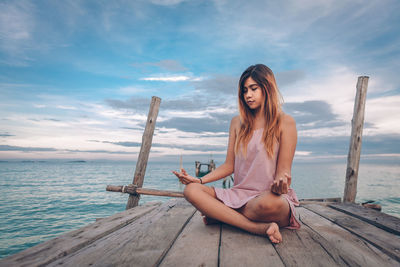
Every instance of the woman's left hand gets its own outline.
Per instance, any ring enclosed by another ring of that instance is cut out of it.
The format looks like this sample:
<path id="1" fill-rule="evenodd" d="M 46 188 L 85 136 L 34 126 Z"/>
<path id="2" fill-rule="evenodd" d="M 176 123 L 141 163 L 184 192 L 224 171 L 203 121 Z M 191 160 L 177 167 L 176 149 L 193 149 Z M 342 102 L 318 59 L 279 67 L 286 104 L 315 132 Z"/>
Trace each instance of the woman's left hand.
<path id="1" fill-rule="evenodd" d="M 288 189 L 290 185 L 291 180 L 291 176 L 286 173 L 283 176 L 275 180 L 274 181 L 271 187 L 271 192 L 272 192 L 278 195 L 285 194 L 289 193 L 288 192 Z"/>
<path id="2" fill-rule="evenodd" d="M 190 183 L 200 183 L 200 180 L 194 177 L 187 174 L 186 170 L 182 169 L 181 168 L 181 172 L 172 171 L 178 178 L 179 179 L 181 183 L 186 185 Z"/>

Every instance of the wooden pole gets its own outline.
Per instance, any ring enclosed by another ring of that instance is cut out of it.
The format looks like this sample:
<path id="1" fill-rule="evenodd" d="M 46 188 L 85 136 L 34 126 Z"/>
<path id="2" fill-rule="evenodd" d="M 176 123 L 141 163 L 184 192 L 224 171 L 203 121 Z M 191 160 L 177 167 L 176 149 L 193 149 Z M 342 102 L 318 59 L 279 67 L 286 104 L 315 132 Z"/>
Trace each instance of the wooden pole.
<path id="1" fill-rule="evenodd" d="M 159 107 L 161 102 L 160 98 L 153 96 L 151 102 L 149 111 L 146 125 L 145 130 L 143 134 L 141 147 L 137 162 L 134 176 L 133 183 L 137 188 L 141 188 L 143 184 L 148 159 L 152 142 L 153 135 L 155 127 L 156 120 L 158 115 Z M 132 208 L 138 205 L 140 197 L 140 194 L 130 194 L 126 207 L 126 209 Z"/>
<path id="2" fill-rule="evenodd" d="M 369 77 L 365 76 L 359 76 L 357 84 L 357 90 L 354 107 L 352 122 L 352 127 L 350 143 L 347 164 L 345 186 L 344 193 L 343 202 L 355 202 L 356 195 L 357 191 L 357 182 L 361 150 L 362 140 L 362 135 L 364 120 L 364 116 L 366 97 L 368 82 Z"/>

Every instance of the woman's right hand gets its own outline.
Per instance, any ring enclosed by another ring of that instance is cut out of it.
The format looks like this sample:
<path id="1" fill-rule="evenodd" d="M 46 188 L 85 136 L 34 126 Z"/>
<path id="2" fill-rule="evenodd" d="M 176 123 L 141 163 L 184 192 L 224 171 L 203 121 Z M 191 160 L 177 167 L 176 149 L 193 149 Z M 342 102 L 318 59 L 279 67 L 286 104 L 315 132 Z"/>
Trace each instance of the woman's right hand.
<path id="1" fill-rule="evenodd" d="M 173 173 L 177 176 L 181 183 L 186 185 L 190 183 L 200 183 L 200 179 L 194 177 L 187 174 L 187 173 L 182 167 L 181 172 L 172 171 L 172 173 Z"/>
<path id="2" fill-rule="evenodd" d="M 276 179 L 271 186 L 271 192 L 277 194 L 277 195 L 286 194 L 288 193 L 288 188 L 290 187 L 291 181 L 291 177 L 289 174 L 285 173 L 284 174 L 284 175 L 279 178 Z"/>

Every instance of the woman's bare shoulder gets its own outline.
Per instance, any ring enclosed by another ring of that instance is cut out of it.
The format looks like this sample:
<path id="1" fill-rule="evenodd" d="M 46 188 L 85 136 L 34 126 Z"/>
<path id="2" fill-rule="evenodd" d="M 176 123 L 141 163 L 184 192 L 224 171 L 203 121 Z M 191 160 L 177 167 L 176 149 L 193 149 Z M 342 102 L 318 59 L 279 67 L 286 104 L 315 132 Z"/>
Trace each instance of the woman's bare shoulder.
<path id="1" fill-rule="evenodd" d="M 281 117 L 281 128 L 282 130 L 289 129 L 296 129 L 296 123 L 293 117 L 287 114 L 282 112 Z"/>
<path id="2" fill-rule="evenodd" d="M 231 121 L 230 129 L 235 131 L 236 132 L 240 129 L 240 125 L 241 125 L 239 114 L 238 116 L 233 117 Z"/>

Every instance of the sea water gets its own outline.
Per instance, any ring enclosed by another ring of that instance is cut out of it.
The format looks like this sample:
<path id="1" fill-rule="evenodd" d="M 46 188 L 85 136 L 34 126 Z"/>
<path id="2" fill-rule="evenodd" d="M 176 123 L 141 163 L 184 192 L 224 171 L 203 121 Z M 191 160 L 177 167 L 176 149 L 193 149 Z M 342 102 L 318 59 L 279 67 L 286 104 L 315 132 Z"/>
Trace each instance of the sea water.
<path id="1" fill-rule="evenodd" d="M 95 222 L 96 218 L 103 218 L 124 210 L 127 202 L 127 194 L 105 191 L 106 185 L 126 185 L 132 182 L 136 162 L 95 161 L 91 162 L 75 161 L 71 162 L 63 161 L 20 161 L 18 162 L 0 162 L 0 258 L 13 254 L 55 237 L 61 234 Z M 357 202 L 373 200 L 382 206 L 383 212 L 400 217 L 400 185 L 399 181 L 400 173 L 400 165 L 396 163 L 389 164 L 381 163 L 361 163 L 360 168 L 358 182 Z M 318 198 L 343 197 L 346 163 L 323 163 L 295 162 L 292 171 L 292 186 L 295 190 L 299 198 Z M 179 184 L 178 180 L 170 171 L 179 169 L 179 163 L 149 162 L 143 187 L 168 190 L 183 190 L 183 185 Z M 164 201 L 170 198 L 149 196 L 141 196 L 140 204 L 150 201 Z M 195 167 L 193 162 L 188 162 L 183 165 L 189 173 L 194 174 Z M 221 187 L 223 182 L 217 181 L 212 185 Z"/>

